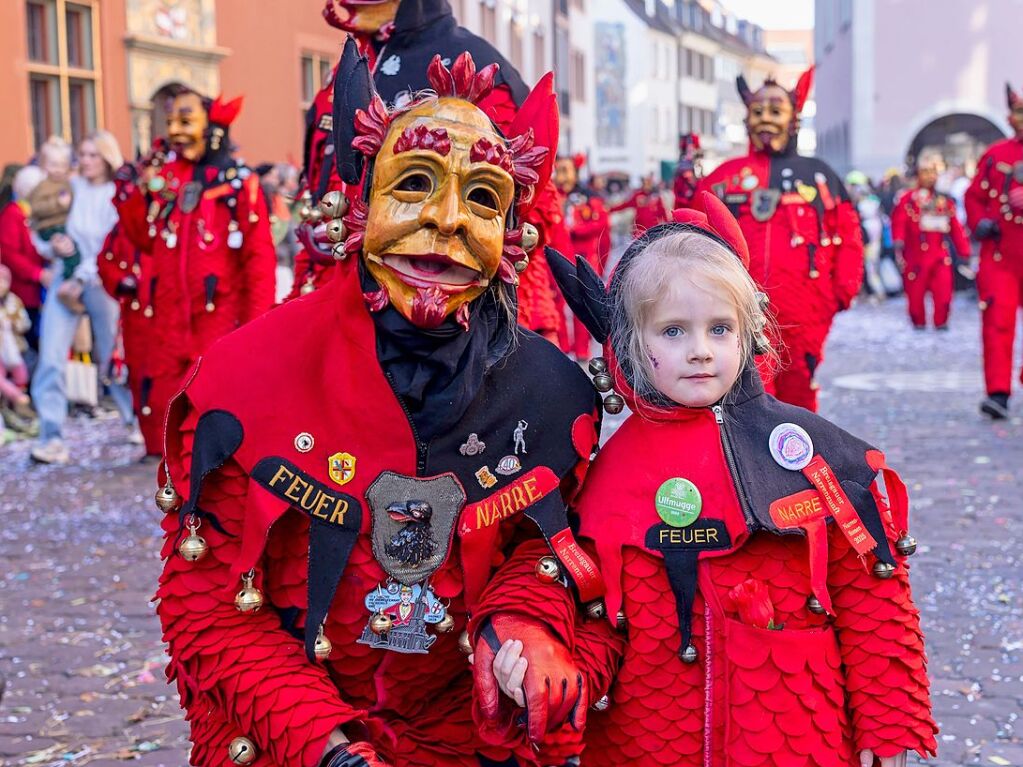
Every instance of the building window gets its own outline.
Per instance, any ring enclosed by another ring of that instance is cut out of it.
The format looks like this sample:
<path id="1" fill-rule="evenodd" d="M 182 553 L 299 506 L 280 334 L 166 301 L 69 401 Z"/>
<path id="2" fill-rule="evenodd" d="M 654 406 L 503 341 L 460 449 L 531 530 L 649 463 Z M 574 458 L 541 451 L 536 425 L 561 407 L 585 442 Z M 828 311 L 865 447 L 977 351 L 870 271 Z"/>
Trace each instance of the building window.
<path id="1" fill-rule="evenodd" d="M 534 79 L 538 80 L 547 72 L 546 61 L 546 52 L 545 37 L 542 29 L 538 29 L 534 32 L 533 39 L 533 59 Z"/>
<path id="2" fill-rule="evenodd" d="M 497 28 L 497 15 L 496 6 L 494 0 L 480 0 L 481 29 L 482 37 L 493 44 L 496 44 Z"/>
<path id="3" fill-rule="evenodd" d="M 510 59 L 512 64 L 515 69 L 521 71 L 523 67 L 524 48 L 523 35 L 523 30 L 519 25 L 512 23 L 510 30 Z"/>
<path id="4" fill-rule="evenodd" d="M 462 23 L 464 14 L 463 0 L 449 0 L 451 4 L 453 15 L 457 22 Z"/>
<path id="5" fill-rule="evenodd" d="M 311 105 L 317 94 L 323 87 L 329 83 L 333 67 L 330 57 L 326 54 L 314 53 L 304 53 L 301 58 L 301 99 L 303 112 Z"/>
<path id="6" fill-rule="evenodd" d="M 50 135 L 59 135 L 73 144 L 80 142 L 84 136 L 102 126 L 101 95 L 101 71 L 98 53 L 99 0 L 26 0 L 26 22 L 30 107 L 32 116 L 34 145 L 37 149 Z"/>
<path id="7" fill-rule="evenodd" d="M 576 50 L 572 50 L 571 55 L 571 91 L 573 99 L 580 102 L 586 102 L 586 60 L 585 55 L 582 51 Z"/>

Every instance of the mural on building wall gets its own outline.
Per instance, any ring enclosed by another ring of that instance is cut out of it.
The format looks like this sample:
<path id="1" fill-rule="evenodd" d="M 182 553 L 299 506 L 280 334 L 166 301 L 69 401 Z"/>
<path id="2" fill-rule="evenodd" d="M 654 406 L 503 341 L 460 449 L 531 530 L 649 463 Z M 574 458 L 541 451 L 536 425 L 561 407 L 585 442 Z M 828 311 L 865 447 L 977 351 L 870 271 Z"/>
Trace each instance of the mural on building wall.
<path id="1" fill-rule="evenodd" d="M 599 52 L 595 58 L 596 122 L 597 145 L 604 147 L 624 147 L 626 143 L 626 114 L 627 102 L 626 79 L 626 46 L 624 25 L 620 23 L 598 22 L 595 26 L 595 51 Z"/>

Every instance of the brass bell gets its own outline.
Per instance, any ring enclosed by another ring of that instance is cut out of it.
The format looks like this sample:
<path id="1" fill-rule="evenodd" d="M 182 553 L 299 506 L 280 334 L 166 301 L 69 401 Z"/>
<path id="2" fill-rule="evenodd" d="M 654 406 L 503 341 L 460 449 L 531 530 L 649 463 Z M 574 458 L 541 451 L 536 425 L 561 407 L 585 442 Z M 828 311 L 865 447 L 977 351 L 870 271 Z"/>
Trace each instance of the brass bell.
<path id="1" fill-rule="evenodd" d="M 530 262 L 528 257 L 524 257 L 514 263 L 515 272 L 520 274 L 524 272 L 528 266 Z"/>
<path id="2" fill-rule="evenodd" d="M 321 625 L 318 631 L 317 637 L 314 644 L 314 655 L 319 660 L 326 660 L 329 656 L 332 650 L 332 643 L 325 635 L 323 626 Z"/>
<path id="3" fill-rule="evenodd" d="M 603 405 L 606 412 L 613 415 L 619 414 L 623 411 L 625 403 L 623 398 L 614 392 L 604 398 Z"/>
<path id="4" fill-rule="evenodd" d="M 369 627 L 374 634 L 383 635 L 389 632 L 393 625 L 393 619 L 388 615 L 381 613 L 376 613 L 371 619 L 369 623 Z"/>
<path id="5" fill-rule="evenodd" d="M 537 562 L 535 566 L 535 575 L 540 582 L 546 584 L 551 584 L 559 581 L 561 577 L 561 568 L 556 558 L 552 556 L 543 556 Z"/>
<path id="6" fill-rule="evenodd" d="M 152 409 L 150 406 L 146 405 L 141 408 L 141 414 L 144 416 L 148 416 L 152 414 Z"/>
<path id="7" fill-rule="evenodd" d="M 697 662 L 698 658 L 698 652 L 694 645 L 689 644 L 681 654 L 680 657 L 683 662 L 687 664 L 693 664 Z"/>
<path id="8" fill-rule="evenodd" d="M 598 373 L 593 378 L 593 384 L 597 391 L 605 393 L 610 391 L 613 383 L 611 377 L 606 373 Z"/>
<path id="9" fill-rule="evenodd" d="M 341 192 L 336 190 L 327 193 L 320 201 L 318 207 L 326 218 L 335 219 L 342 217 L 348 211 L 348 200 Z"/>
<path id="10" fill-rule="evenodd" d="M 261 609 L 264 603 L 264 598 L 262 593 L 258 589 L 253 586 L 254 572 L 250 572 L 242 576 L 243 587 L 235 596 L 235 604 L 237 609 L 243 613 L 255 612 Z"/>
<path id="11" fill-rule="evenodd" d="M 448 633 L 453 630 L 455 623 L 454 618 L 447 612 L 444 617 L 434 626 L 435 630 L 439 633 Z"/>
<path id="12" fill-rule="evenodd" d="M 598 711 L 603 711 L 607 710 L 610 706 L 610 699 L 608 695 L 602 695 L 592 706 L 593 710 Z"/>
<path id="13" fill-rule="evenodd" d="M 208 545 L 203 537 L 197 535 L 198 524 L 188 523 L 189 535 L 184 538 L 178 546 L 178 550 L 180 554 L 186 561 L 193 562 L 200 560 L 206 555 L 209 549 Z"/>
<path id="14" fill-rule="evenodd" d="M 602 357 L 598 356 L 592 358 L 589 363 L 589 372 L 594 376 L 606 372 L 608 368 L 606 360 Z"/>
<path id="15" fill-rule="evenodd" d="M 814 595 L 810 595 L 806 601 L 806 606 L 809 612 L 819 615 L 825 614 L 825 610 L 818 598 Z"/>
<path id="16" fill-rule="evenodd" d="M 474 649 L 467 631 L 463 631 L 460 635 L 458 640 L 458 644 L 460 651 L 467 655 L 473 654 Z"/>
<path id="17" fill-rule="evenodd" d="M 820 272 L 816 269 L 811 269 L 809 272 L 809 277 L 812 279 L 818 279 L 820 276 Z"/>
<path id="18" fill-rule="evenodd" d="M 232 763 L 238 765 L 245 765 L 253 763 L 258 755 L 254 743 L 249 739 L 245 737 L 236 737 L 229 745 L 229 757 Z"/>
<path id="19" fill-rule="evenodd" d="M 331 242 L 336 243 L 343 242 L 346 238 L 346 229 L 342 220 L 340 219 L 332 219 L 326 226 L 326 231 L 327 237 Z"/>
<path id="20" fill-rule="evenodd" d="M 165 484 L 159 489 L 155 495 L 155 501 L 158 508 L 163 512 L 168 513 L 172 511 L 178 506 L 181 501 L 181 497 L 176 490 L 168 473 Z"/>
<path id="21" fill-rule="evenodd" d="M 616 628 L 620 631 L 625 631 L 627 628 L 627 618 L 624 610 L 619 610 L 616 615 Z"/>
<path id="22" fill-rule="evenodd" d="M 879 560 L 874 565 L 872 571 L 875 577 L 886 580 L 891 578 L 894 574 L 896 569 L 894 566 Z"/>
<path id="23" fill-rule="evenodd" d="M 527 222 L 522 224 L 521 231 L 521 244 L 523 249 L 528 252 L 532 251 L 537 245 L 539 241 L 539 234 L 535 226 Z"/>
<path id="24" fill-rule="evenodd" d="M 340 262 L 345 260 L 348 254 L 345 249 L 345 242 L 338 242 L 333 246 L 332 253 L 333 260 Z"/>
<path id="25" fill-rule="evenodd" d="M 310 221 L 312 214 L 312 209 L 307 205 L 303 205 L 298 212 L 300 218 L 304 221 Z"/>
<path id="26" fill-rule="evenodd" d="M 908 557 L 914 555 L 917 549 L 917 542 L 915 538 L 907 534 L 905 534 L 897 540 L 895 545 L 897 551 L 901 556 Z"/>
<path id="27" fill-rule="evenodd" d="M 601 619 L 606 617 L 606 608 L 602 600 L 595 600 L 586 604 L 586 611 L 589 617 L 595 619 Z"/>

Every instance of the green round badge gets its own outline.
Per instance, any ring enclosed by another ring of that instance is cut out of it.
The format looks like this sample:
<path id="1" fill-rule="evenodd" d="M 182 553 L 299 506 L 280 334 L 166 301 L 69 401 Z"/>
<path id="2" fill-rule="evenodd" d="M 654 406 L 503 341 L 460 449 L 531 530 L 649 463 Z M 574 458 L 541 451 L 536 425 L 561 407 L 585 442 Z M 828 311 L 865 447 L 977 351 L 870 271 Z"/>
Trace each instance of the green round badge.
<path id="1" fill-rule="evenodd" d="M 658 489 L 655 498 L 655 506 L 659 515 L 664 522 L 674 527 L 685 527 L 691 525 L 700 515 L 702 508 L 702 500 L 699 490 L 692 482 L 684 478 L 671 478 L 663 483 Z"/>

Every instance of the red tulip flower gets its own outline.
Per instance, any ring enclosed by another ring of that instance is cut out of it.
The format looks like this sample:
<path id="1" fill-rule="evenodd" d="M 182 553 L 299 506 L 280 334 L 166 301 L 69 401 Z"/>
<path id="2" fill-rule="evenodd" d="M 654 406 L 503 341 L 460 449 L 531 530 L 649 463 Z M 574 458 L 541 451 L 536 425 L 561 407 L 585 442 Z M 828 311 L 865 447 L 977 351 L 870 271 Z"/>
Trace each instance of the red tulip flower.
<path id="1" fill-rule="evenodd" d="M 780 628 L 774 624 L 774 608 L 767 588 L 761 581 L 754 579 L 748 579 L 729 591 L 728 596 L 738 612 L 742 622 L 757 628 L 768 629 L 775 629 Z"/>

